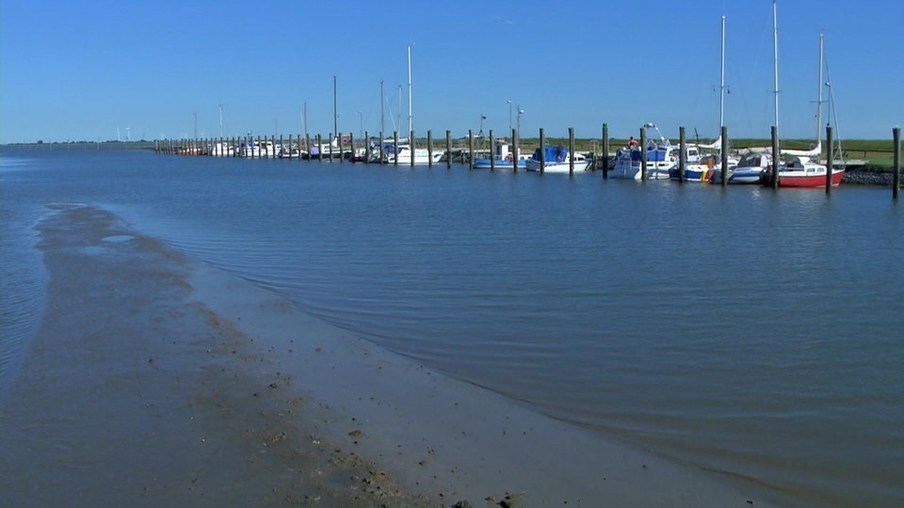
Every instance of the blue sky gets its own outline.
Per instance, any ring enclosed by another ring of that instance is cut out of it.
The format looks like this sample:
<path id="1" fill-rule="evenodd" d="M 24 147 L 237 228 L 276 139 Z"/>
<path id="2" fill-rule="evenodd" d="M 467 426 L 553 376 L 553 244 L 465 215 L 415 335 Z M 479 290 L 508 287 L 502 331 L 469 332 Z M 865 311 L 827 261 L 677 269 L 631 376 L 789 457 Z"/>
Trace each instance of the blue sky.
<path id="1" fill-rule="evenodd" d="M 773 121 L 772 1 L 768 0 L 696 0 L 689 2 L 650 0 L 643 2 L 498 0 L 345 2 L 281 1 L 198 1 L 2 0 L 0 82 L 0 142 L 130 139 L 193 136 L 196 122 L 199 136 L 219 136 L 222 107 L 224 136 L 302 133 L 302 105 L 307 103 L 308 132 L 327 134 L 333 130 L 333 80 L 336 76 L 340 131 L 380 130 L 380 81 L 384 82 L 385 123 L 389 132 L 399 111 L 398 89 L 402 87 L 401 130 L 407 130 L 407 45 L 413 45 L 413 124 L 420 136 L 430 128 L 438 138 L 449 128 L 455 137 L 480 130 L 480 118 L 498 134 L 509 128 L 509 100 L 517 123 L 517 104 L 525 111 L 520 120 L 523 136 L 534 135 L 541 126 L 552 136 L 564 136 L 572 126 L 579 137 L 598 136 L 605 121 L 614 137 L 628 137 L 646 122 L 655 122 L 667 136 L 677 137 L 678 126 L 686 126 L 689 136 L 716 137 L 718 128 L 720 16 L 727 16 L 725 123 L 733 137 L 767 137 Z M 904 121 L 904 2 L 889 0 L 832 3 L 814 0 L 778 0 L 780 129 L 783 138 L 813 138 L 816 131 L 818 33 L 825 32 L 825 51 L 832 90 L 837 117 L 836 134 L 844 138 L 890 138 L 891 129 Z"/>

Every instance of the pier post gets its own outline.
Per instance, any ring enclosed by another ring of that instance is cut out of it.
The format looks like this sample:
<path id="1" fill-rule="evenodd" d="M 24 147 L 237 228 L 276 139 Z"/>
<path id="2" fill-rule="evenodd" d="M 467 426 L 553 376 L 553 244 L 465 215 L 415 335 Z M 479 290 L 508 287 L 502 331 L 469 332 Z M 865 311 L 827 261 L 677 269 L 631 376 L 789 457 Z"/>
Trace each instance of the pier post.
<path id="1" fill-rule="evenodd" d="M 727 186 L 729 176 L 728 159 L 729 145 L 728 130 L 727 126 L 721 126 L 720 166 L 721 178 L 721 186 Z"/>
<path id="2" fill-rule="evenodd" d="M 339 145 L 340 154 L 341 156 L 341 139 L 336 131 L 331 135 L 331 139 L 329 142 L 329 162 L 332 163 L 334 156 L 333 145 L 332 140 L 336 139 Z"/>
<path id="3" fill-rule="evenodd" d="M 317 155 L 318 161 L 322 162 L 323 155 L 322 144 L 322 139 L 321 134 L 318 133 L 316 136 L 317 147 L 318 149 L 318 153 Z"/>
<path id="4" fill-rule="evenodd" d="M 687 160 L 686 151 L 686 131 L 684 126 L 679 126 L 679 154 L 678 177 L 679 183 L 684 183 L 685 179 L 685 173 Z"/>
<path id="5" fill-rule="evenodd" d="M 492 129 L 489 129 L 488 134 L 490 141 L 490 152 L 489 156 L 490 166 L 490 170 L 493 171 L 495 170 L 495 161 L 496 157 L 495 150 L 496 144 Z"/>
<path id="6" fill-rule="evenodd" d="M 517 172 L 518 165 L 518 161 L 520 157 L 520 144 L 519 133 L 517 129 L 512 129 L 513 151 L 513 172 Z"/>
<path id="7" fill-rule="evenodd" d="M 831 195 L 832 180 L 833 172 L 833 152 L 832 148 L 833 138 L 833 130 L 831 126 L 827 124 L 826 129 L 826 143 L 828 147 L 826 165 L 826 196 Z M 817 163 L 819 157 L 820 153 L 817 156 Z"/>
<path id="8" fill-rule="evenodd" d="M 274 147 L 275 156 L 277 156 L 281 155 L 282 151 L 283 151 L 285 146 L 283 143 L 283 135 L 280 135 L 279 138 L 279 142 L 280 152 L 281 153 L 277 154 Z"/>
<path id="9" fill-rule="evenodd" d="M 900 135 L 900 127 L 895 127 L 893 130 L 893 145 L 894 143 L 893 152 L 893 181 L 892 185 L 893 191 L 893 199 L 897 200 L 899 195 L 900 183 L 900 175 L 901 171 L 900 166 L 900 150 L 901 146 Z"/>
<path id="10" fill-rule="evenodd" d="M 349 140 L 350 146 L 350 162 L 353 163 L 355 162 L 355 149 L 354 136 L 352 132 L 350 132 Z"/>
<path id="11" fill-rule="evenodd" d="M 432 169 L 433 146 L 432 134 L 432 130 L 428 129 L 427 134 L 427 139 L 428 161 L 428 167 Z"/>
<path id="12" fill-rule="evenodd" d="M 363 139 L 365 151 L 364 163 L 369 165 L 372 154 L 371 153 L 371 145 L 369 141 L 369 135 L 368 131 L 364 131 L 364 141 Z"/>
<path id="13" fill-rule="evenodd" d="M 645 129 L 641 126 L 639 137 L 640 141 L 641 153 L 641 181 L 647 181 L 647 157 L 646 140 Z"/>
<path id="14" fill-rule="evenodd" d="M 384 143 L 384 131 L 381 130 L 379 134 L 380 139 L 379 144 L 379 151 L 380 165 L 386 164 L 386 157 Z"/>
<path id="15" fill-rule="evenodd" d="M 393 134 L 394 143 L 393 147 L 394 155 L 394 166 L 398 166 L 398 162 L 399 148 L 398 149 L 399 138 L 398 131 L 394 131 Z"/>
<path id="16" fill-rule="evenodd" d="M 473 159 L 474 161 L 473 131 L 470 128 L 468 131 L 468 136 L 469 158 L 469 171 L 474 169 Z"/>
<path id="17" fill-rule="evenodd" d="M 568 128 L 569 140 L 569 175 L 573 177 L 574 171 L 574 153 L 575 147 L 574 130 L 573 126 Z"/>
<path id="18" fill-rule="evenodd" d="M 773 190 L 777 190 L 779 186 L 779 174 L 780 156 L 777 126 L 771 126 L 772 165 L 772 177 L 771 182 Z"/>
<path id="19" fill-rule="evenodd" d="M 540 153 L 539 151 L 540 159 L 540 173 L 543 174 L 545 173 L 545 168 L 546 162 L 545 157 L 546 153 L 545 148 L 545 129 L 540 127 L 539 132 L 539 137 Z"/>
<path id="20" fill-rule="evenodd" d="M 609 142 L 608 127 L 607 123 L 603 123 L 602 128 L 602 145 L 603 167 L 603 179 L 608 179 L 609 161 L 609 150 L 610 152 Z"/>
<path id="21" fill-rule="evenodd" d="M 409 166 L 413 168 L 415 164 L 416 139 L 414 130 L 411 130 L 408 137 L 409 141 L 410 162 Z"/>
<path id="22" fill-rule="evenodd" d="M 451 151 L 451 131 L 447 129 L 445 133 L 446 147 L 446 161 L 447 169 L 451 169 L 452 160 Z"/>
<path id="23" fill-rule="evenodd" d="M 276 138 L 275 134 L 271 136 L 271 140 L 272 154 L 268 154 L 268 158 L 270 158 L 275 159 L 277 155 L 276 150 Z"/>

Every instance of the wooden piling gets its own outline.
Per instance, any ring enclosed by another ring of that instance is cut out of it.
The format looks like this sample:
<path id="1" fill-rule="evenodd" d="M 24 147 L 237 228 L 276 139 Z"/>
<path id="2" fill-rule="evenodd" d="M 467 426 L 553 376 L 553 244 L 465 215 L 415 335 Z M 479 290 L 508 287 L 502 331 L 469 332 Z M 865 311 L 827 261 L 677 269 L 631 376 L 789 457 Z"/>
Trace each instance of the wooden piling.
<path id="1" fill-rule="evenodd" d="M 827 124 L 826 129 L 826 144 L 828 148 L 827 152 L 826 171 L 826 187 L 825 191 L 827 196 L 831 194 L 833 167 L 833 152 L 832 148 L 833 138 L 833 130 L 831 126 Z M 817 154 L 817 163 L 818 161 L 819 154 Z"/>
<path id="2" fill-rule="evenodd" d="M 518 165 L 518 161 L 520 157 L 520 144 L 519 133 L 517 129 L 512 129 L 513 151 L 514 149 L 512 162 L 513 166 L 513 172 L 517 172 Z"/>
<path id="3" fill-rule="evenodd" d="M 317 155 L 318 161 L 322 162 L 323 157 L 322 142 L 322 138 L 319 132 L 316 136 L 317 147 L 318 149 L 318 153 Z"/>
<path id="4" fill-rule="evenodd" d="M 432 130 L 428 129 L 427 134 L 427 139 L 428 161 L 428 168 L 432 168 L 433 146 L 432 134 Z"/>
<path id="5" fill-rule="evenodd" d="M 365 164 L 369 164 L 372 155 L 371 152 L 371 145 L 369 141 L 369 135 L 368 131 L 364 131 L 364 139 L 363 141 L 365 150 L 364 161 Z"/>
<path id="6" fill-rule="evenodd" d="M 778 133 L 777 126 L 772 126 L 771 129 L 772 162 L 772 177 L 771 182 L 773 190 L 777 190 L 779 186 L 779 173 L 780 159 Z"/>
<path id="7" fill-rule="evenodd" d="M 332 140 L 335 139 L 339 140 L 340 146 L 339 145 L 340 151 L 341 154 L 341 141 L 337 133 L 333 132 L 331 138 L 329 142 L 329 162 L 332 163 L 334 155 Z"/>
<path id="8" fill-rule="evenodd" d="M 608 127 L 607 123 L 603 123 L 602 128 L 602 145 L 603 167 L 603 179 L 608 179 L 609 161 L 609 152 L 610 148 L 609 143 Z"/>
<path id="9" fill-rule="evenodd" d="M 394 131 L 393 134 L 394 143 L 393 147 L 394 155 L 394 163 L 393 161 L 394 166 L 398 166 L 398 159 L 399 151 L 398 147 L 399 139 L 398 131 Z"/>
<path id="10" fill-rule="evenodd" d="M 729 151 L 729 145 L 728 130 L 727 126 L 721 126 L 720 137 L 721 137 L 720 156 L 720 162 L 721 186 L 727 186 L 729 175 L 728 159 Z"/>
<path id="11" fill-rule="evenodd" d="M 901 171 L 900 166 L 900 149 L 901 145 L 900 136 L 900 127 L 895 127 L 893 130 L 893 141 L 894 145 L 893 150 L 893 186 L 892 184 L 893 192 L 893 199 L 897 200 L 899 195 L 900 183 L 900 175 Z"/>
<path id="12" fill-rule="evenodd" d="M 447 169 L 451 169 L 452 160 L 451 149 L 451 131 L 447 129 L 445 133 L 446 147 L 446 161 Z"/>
<path id="13" fill-rule="evenodd" d="M 469 170 L 474 170 L 474 154 L 473 137 L 473 133 L 470 128 L 468 131 L 468 136 L 469 158 Z"/>
<path id="14" fill-rule="evenodd" d="M 386 159 L 384 143 L 384 131 L 381 130 L 379 134 L 380 139 L 379 144 L 379 155 L 380 165 L 383 165 L 387 163 Z"/>
<path id="15" fill-rule="evenodd" d="M 645 129 L 641 126 L 639 137 L 640 141 L 641 153 L 641 181 L 647 181 L 647 153 L 646 142 Z"/>
<path id="16" fill-rule="evenodd" d="M 271 140 L 272 154 L 268 154 L 268 157 L 274 159 L 277 157 L 276 148 L 276 139 L 275 134 L 271 136 Z"/>
<path id="17" fill-rule="evenodd" d="M 489 129 L 488 134 L 490 141 L 490 152 L 489 156 L 490 166 L 490 170 L 493 171 L 495 170 L 495 157 L 496 159 L 495 148 L 496 144 L 492 129 Z"/>
<path id="18" fill-rule="evenodd" d="M 355 148 L 354 137 L 353 133 L 350 133 L 349 137 L 350 149 L 350 162 L 353 163 L 355 162 Z"/>
<path id="19" fill-rule="evenodd" d="M 679 154 L 678 177 L 679 184 L 685 182 L 685 173 L 687 161 L 686 146 L 686 131 L 684 126 L 679 126 Z"/>
<path id="20" fill-rule="evenodd" d="M 575 146 L 574 131 L 573 127 L 568 127 L 569 143 L 569 175 L 573 177 L 574 171 L 574 154 Z"/>
<path id="21" fill-rule="evenodd" d="M 539 128 L 539 137 L 540 153 L 539 151 L 540 159 L 540 173 L 543 174 L 545 173 L 545 168 L 546 162 L 545 157 L 546 153 L 545 146 L 545 132 L 544 128 Z"/>
<path id="22" fill-rule="evenodd" d="M 414 130 L 411 130 L 408 137 L 409 143 L 410 165 L 411 168 L 413 168 L 415 164 L 415 159 L 416 141 L 415 134 Z"/>

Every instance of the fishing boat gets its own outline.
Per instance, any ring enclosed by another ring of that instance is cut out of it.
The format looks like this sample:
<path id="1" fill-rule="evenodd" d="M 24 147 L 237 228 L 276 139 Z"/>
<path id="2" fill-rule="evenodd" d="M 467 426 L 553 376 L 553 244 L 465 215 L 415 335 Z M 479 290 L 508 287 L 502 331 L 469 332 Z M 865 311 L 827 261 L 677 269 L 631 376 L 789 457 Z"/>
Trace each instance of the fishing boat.
<path id="1" fill-rule="evenodd" d="M 658 141 L 647 135 L 648 139 L 646 149 L 646 179 L 653 180 L 666 180 L 670 178 L 670 170 L 677 166 L 679 159 L 679 147 L 672 145 L 661 133 L 655 124 L 647 123 L 643 127 L 647 134 L 652 129 L 656 131 Z M 643 152 L 637 144 L 629 144 L 629 146 L 621 148 L 616 152 L 614 168 L 609 172 L 609 177 L 617 179 L 633 179 L 639 181 L 644 179 L 643 170 Z M 699 158 L 699 154 L 695 152 L 689 161 L 696 162 Z"/>
<path id="2" fill-rule="evenodd" d="M 573 171 L 576 172 L 588 170 L 591 162 L 586 156 L 580 153 L 571 154 L 566 146 L 547 146 L 535 149 L 532 155 L 526 162 L 526 167 L 527 171 L 537 172 L 541 171 L 541 166 L 544 173 L 569 173 L 572 171 L 571 166 L 573 160 L 574 167 Z M 543 159 L 541 162 L 541 154 Z"/>
<path id="3" fill-rule="evenodd" d="M 514 167 L 513 161 L 516 155 L 511 151 L 511 145 L 504 139 L 496 139 L 494 151 L 491 157 L 485 157 L 475 158 L 473 166 L 476 169 L 489 169 L 493 168 L 504 169 L 510 169 Z M 526 162 L 530 157 L 523 154 L 518 154 L 517 159 L 517 166 L 520 170 L 526 168 Z"/>

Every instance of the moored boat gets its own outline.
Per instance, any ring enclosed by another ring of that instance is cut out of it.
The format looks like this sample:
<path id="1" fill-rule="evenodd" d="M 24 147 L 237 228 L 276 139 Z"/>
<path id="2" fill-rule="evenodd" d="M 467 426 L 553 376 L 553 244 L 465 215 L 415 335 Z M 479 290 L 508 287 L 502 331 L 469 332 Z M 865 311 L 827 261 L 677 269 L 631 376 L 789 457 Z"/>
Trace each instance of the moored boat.
<path id="1" fill-rule="evenodd" d="M 647 141 L 646 152 L 646 179 L 655 180 L 670 179 L 669 171 L 678 164 L 678 147 L 673 145 L 665 138 L 653 123 L 644 124 L 645 131 L 655 130 L 658 136 L 658 141 L 651 138 Z M 633 179 L 639 181 L 644 179 L 643 169 L 643 153 L 638 144 L 630 143 L 628 147 L 620 148 L 616 153 L 614 168 L 609 173 L 609 178 L 622 179 Z M 688 162 L 696 162 L 695 159 Z"/>
<path id="2" fill-rule="evenodd" d="M 473 166 L 476 169 L 510 169 L 514 167 L 513 160 L 516 156 L 511 150 L 511 146 L 502 138 L 496 140 L 494 152 L 491 157 L 485 157 L 475 158 Z M 523 154 L 518 154 L 517 168 L 526 168 L 526 162 L 530 157 Z"/>
<path id="3" fill-rule="evenodd" d="M 576 152 L 572 155 L 567 148 L 563 146 L 548 146 L 535 149 L 534 153 L 526 162 L 526 167 L 527 171 L 537 172 L 541 171 L 541 165 L 543 173 L 571 173 L 572 158 L 574 166 L 573 171 L 576 172 L 588 170 L 591 162 L 585 155 Z M 541 162 L 541 153 L 544 159 Z"/>
<path id="4" fill-rule="evenodd" d="M 778 172 L 779 179 L 778 183 L 779 187 L 802 188 L 825 188 L 828 170 L 826 165 L 812 161 L 802 155 L 796 159 L 789 160 L 786 164 L 781 165 Z M 841 168 L 833 168 L 831 175 L 831 185 L 836 186 L 840 185 L 845 170 Z M 764 185 L 772 185 L 772 170 L 768 170 L 763 173 L 760 182 Z"/>

